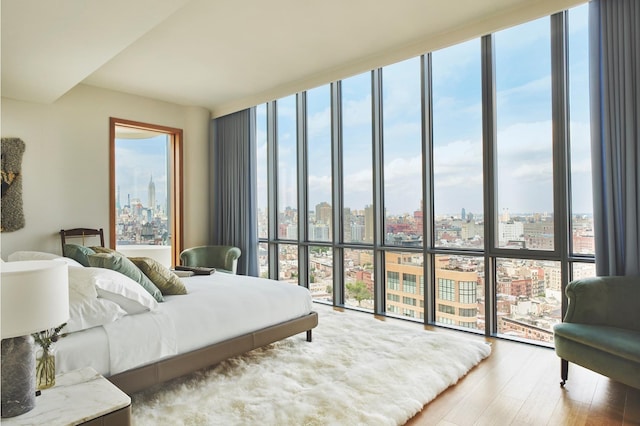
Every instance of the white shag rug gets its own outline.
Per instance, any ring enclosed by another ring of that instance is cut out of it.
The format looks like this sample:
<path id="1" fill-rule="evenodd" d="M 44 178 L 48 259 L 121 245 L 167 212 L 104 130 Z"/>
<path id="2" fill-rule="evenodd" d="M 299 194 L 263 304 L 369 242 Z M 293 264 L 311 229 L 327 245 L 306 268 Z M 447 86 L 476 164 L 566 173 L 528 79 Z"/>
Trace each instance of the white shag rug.
<path id="1" fill-rule="evenodd" d="M 313 331 L 313 342 L 307 343 L 303 333 L 224 362 L 215 366 L 132 395 L 132 421 L 135 426 L 183 425 L 402 425 L 441 392 L 455 383 L 491 352 L 490 346 L 482 341 L 448 333 L 424 331 L 418 324 L 394 324 L 374 319 L 370 314 L 344 313 L 319 308 L 319 324 Z"/>

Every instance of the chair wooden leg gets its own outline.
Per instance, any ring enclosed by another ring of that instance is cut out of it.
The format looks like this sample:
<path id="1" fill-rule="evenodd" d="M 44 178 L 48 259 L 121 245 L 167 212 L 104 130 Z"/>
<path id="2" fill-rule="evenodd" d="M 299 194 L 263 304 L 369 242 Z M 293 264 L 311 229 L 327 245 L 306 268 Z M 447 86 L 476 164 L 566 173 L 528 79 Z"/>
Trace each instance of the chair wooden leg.
<path id="1" fill-rule="evenodd" d="M 307 342 L 312 342 L 312 330 L 307 330 L 306 333 L 306 338 Z"/>
<path id="2" fill-rule="evenodd" d="M 568 378 L 568 361 L 564 359 L 561 359 L 561 379 L 560 386 L 563 388 Z"/>

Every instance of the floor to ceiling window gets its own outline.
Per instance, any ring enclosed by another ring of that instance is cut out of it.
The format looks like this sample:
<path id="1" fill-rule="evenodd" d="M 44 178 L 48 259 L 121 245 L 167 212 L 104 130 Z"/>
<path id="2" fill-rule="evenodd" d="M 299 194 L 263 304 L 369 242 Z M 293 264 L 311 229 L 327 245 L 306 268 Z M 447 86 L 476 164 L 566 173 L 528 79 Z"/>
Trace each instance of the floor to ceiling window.
<path id="1" fill-rule="evenodd" d="M 586 5 L 302 92 L 258 106 L 259 220 L 261 271 L 265 275 L 308 287 L 317 302 L 545 345 L 553 345 L 552 326 L 561 320 L 563 309 L 562 290 L 570 279 L 593 275 L 593 233 L 590 189 L 586 9 Z"/>
<path id="2" fill-rule="evenodd" d="M 592 183 L 591 177 L 589 92 L 588 69 L 588 15 L 586 6 L 569 10 L 568 16 L 568 61 L 570 116 L 570 162 L 571 194 L 570 202 L 571 214 L 571 252 L 573 256 L 593 256 L 595 252 L 594 241 Z M 595 265 L 587 263 L 578 263 L 573 265 L 573 279 L 595 275 Z"/>

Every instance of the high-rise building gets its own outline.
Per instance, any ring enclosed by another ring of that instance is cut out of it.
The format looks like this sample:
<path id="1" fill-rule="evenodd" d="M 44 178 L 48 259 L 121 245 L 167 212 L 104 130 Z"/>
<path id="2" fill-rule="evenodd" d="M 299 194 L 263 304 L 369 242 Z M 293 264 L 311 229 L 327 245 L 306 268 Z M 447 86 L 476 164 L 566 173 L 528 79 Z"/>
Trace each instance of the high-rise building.
<path id="1" fill-rule="evenodd" d="M 478 314 L 479 280 L 477 269 L 457 265 L 455 260 L 445 256 L 438 256 L 435 273 L 436 287 L 436 322 L 470 328 L 478 328 Z"/>
<path id="2" fill-rule="evenodd" d="M 364 225 L 365 226 L 364 241 L 368 243 L 372 243 L 374 238 L 374 232 L 373 207 L 374 206 L 370 205 L 365 206 Z"/>
<path id="3" fill-rule="evenodd" d="M 349 228 L 349 232 L 348 237 L 345 232 L 345 241 L 355 242 L 359 242 L 363 241 L 364 235 L 364 226 L 360 224 L 354 223 L 356 224 L 352 224 Z"/>
<path id="4" fill-rule="evenodd" d="M 152 175 L 151 174 L 150 181 L 148 187 L 148 208 L 152 210 L 153 211 L 155 211 L 156 207 L 156 198 L 155 185 L 153 181 Z"/>
<path id="5" fill-rule="evenodd" d="M 418 256 L 414 253 L 409 253 L 387 252 L 385 255 L 385 266 L 387 278 L 387 289 L 386 312 L 424 320 L 424 268 L 422 262 L 422 256 Z"/>
<path id="6" fill-rule="evenodd" d="M 331 227 L 332 209 L 330 204 L 324 201 L 315 206 L 315 213 L 316 223 L 321 224 L 325 224 Z"/>
<path id="7" fill-rule="evenodd" d="M 327 237 L 317 238 L 323 241 L 329 241 L 329 235 L 331 235 L 331 231 L 332 229 L 331 224 L 333 223 L 331 219 L 332 218 L 333 210 L 330 204 L 324 201 L 316 205 L 316 225 L 326 225 L 327 233 Z"/>

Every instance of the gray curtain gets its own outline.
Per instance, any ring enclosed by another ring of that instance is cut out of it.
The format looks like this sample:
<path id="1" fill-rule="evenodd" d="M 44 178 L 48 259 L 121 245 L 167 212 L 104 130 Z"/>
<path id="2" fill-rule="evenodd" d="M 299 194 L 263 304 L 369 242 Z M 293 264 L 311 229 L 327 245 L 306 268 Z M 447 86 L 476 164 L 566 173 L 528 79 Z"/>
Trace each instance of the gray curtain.
<path id="1" fill-rule="evenodd" d="M 241 248 L 242 254 L 238 262 L 237 274 L 258 276 L 257 237 L 257 202 L 256 189 L 257 185 L 256 164 L 256 119 L 255 108 L 245 110 L 212 120 L 210 134 L 211 172 L 212 188 L 210 200 L 211 223 L 210 224 L 211 234 L 210 238 L 211 244 L 222 245 L 231 245 Z"/>
<path id="2" fill-rule="evenodd" d="M 640 161 L 640 0 L 592 0 L 589 8 L 590 44 L 591 117 L 595 244 L 596 271 L 598 275 L 640 275 Z"/>

